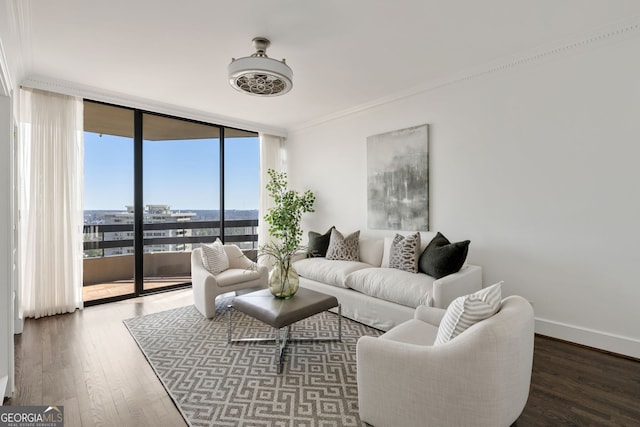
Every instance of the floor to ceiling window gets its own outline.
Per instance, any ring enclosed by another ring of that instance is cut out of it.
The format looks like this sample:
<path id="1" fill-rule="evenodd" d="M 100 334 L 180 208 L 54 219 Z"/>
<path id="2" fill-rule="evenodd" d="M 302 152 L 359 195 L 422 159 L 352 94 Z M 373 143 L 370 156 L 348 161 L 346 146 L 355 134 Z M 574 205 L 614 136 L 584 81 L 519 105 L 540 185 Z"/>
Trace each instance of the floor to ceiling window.
<path id="1" fill-rule="evenodd" d="M 225 132 L 224 157 L 224 241 L 238 245 L 242 249 L 254 260 L 257 254 L 257 228 L 260 182 L 260 157 L 259 139 L 256 134 L 235 130 L 228 130 Z"/>
<path id="2" fill-rule="evenodd" d="M 143 114 L 143 150 L 142 157 L 144 213 L 143 217 L 144 239 L 144 289 L 155 289 L 190 282 L 190 254 L 192 245 L 190 237 L 220 236 L 220 228 L 187 228 L 195 222 L 219 220 L 220 200 L 220 131 L 218 127 L 150 114 Z"/>
<path id="3" fill-rule="evenodd" d="M 99 103 L 85 100 L 85 221 L 84 300 L 89 304 L 126 298 L 144 293 L 190 285 L 190 251 L 201 243 L 212 242 L 219 236 L 223 241 L 235 243 L 251 255 L 255 253 L 257 241 L 259 174 L 259 147 L 256 133 Z"/>
<path id="4" fill-rule="evenodd" d="M 117 297 L 131 296 L 135 295 L 134 275 L 134 245 L 133 222 L 134 188 L 134 110 L 89 102 L 84 102 L 84 118 L 85 172 L 84 185 L 84 250 L 83 273 L 83 297 L 85 302 Z"/>

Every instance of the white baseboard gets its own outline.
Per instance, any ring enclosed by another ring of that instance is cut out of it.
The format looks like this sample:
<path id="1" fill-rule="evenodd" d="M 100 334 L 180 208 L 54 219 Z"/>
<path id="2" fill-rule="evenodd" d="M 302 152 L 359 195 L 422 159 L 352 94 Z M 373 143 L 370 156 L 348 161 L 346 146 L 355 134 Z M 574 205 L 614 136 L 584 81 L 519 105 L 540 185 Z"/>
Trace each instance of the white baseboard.
<path id="1" fill-rule="evenodd" d="M 19 314 L 19 303 L 17 294 L 14 290 L 13 294 L 14 308 L 13 314 L 14 312 L 13 333 L 16 334 L 21 334 L 23 330 L 23 319 Z"/>
<path id="2" fill-rule="evenodd" d="M 628 356 L 640 359 L 640 340 L 629 337 L 615 335 L 601 331 L 579 327 L 572 325 L 540 318 L 535 318 L 535 332 L 539 334 L 568 341 L 587 346 Z"/>

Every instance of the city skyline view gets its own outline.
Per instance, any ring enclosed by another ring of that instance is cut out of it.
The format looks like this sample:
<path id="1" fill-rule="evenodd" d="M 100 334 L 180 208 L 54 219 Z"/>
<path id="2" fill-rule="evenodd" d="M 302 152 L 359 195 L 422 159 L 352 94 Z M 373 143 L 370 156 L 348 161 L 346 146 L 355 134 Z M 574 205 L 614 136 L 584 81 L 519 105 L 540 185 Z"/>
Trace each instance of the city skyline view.
<path id="1" fill-rule="evenodd" d="M 169 205 L 172 210 L 219 210 L 220 185 L 219 158 L 219 141 L 215 139 L 189 139 L 181 140 L 143 141 L 143 205 Z M 105 210 L 122 211 L 133 204 L 134 181 L 133 138 L 85 132 L 85 172 L 84 211 Z M 225 210 L 258 210 L 259 192 L 259 142 L 257 137 L 225 139 Z"/>

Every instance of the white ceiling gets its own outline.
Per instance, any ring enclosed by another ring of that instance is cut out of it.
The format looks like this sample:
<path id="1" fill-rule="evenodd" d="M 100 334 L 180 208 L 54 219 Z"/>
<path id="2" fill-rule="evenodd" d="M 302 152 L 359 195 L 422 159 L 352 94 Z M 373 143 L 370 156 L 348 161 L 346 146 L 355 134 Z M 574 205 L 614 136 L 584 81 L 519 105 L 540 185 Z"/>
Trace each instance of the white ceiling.
<path id="1" fill-rule="evenodd" d="M 195 0 L 172 1 L 160 0 L 13 0 L 26 15 L 22 45 L 26 76 L 42 76 L 206 113 L 286 129 L 296 128 L 335 114 L 448 79 L 465 72 L 546 48 L 553 48 L 630 18 L 640 16 L 640 3 L 636 0 L 466 0 L 247 0 L 243 1 Z M 251 38 L 262 35 L 272 41 L 267 54 L 276 59 L 286 58 L 294 73 L 294 89 L 283 97 L 257 98 L 234 91 L 228 84 L 226 69 L 232 57 L 248 56 L 253 52 Z"/>

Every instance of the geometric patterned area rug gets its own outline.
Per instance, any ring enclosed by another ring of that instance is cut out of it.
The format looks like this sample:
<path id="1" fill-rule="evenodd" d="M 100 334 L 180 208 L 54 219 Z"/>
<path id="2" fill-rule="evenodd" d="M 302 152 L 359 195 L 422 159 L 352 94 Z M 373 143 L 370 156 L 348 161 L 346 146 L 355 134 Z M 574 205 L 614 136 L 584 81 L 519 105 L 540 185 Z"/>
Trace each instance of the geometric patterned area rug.
<path id="1" fill-rule="evenodd" d="M 342 320 L 342 342 L 296 342 L 287 344 L 281 373 L 277 375 L 275 343 L 227 343 L 227 307 L 231 298 L 217 298 L 215 318 L 206 320 L 193 305 L 126 320 L 125 324 L 187 423 L 192 426 L 261 426 L 294 427 L 364 426 L 358 415 L 356 371 L 356 345 L 358 338 L 364 335 L 379 336 L 382 332 L 346 318 Z M 337 336 L 338 318 L 336 314 L 324 312 L 292 325 L 289 337 L 321 337 L 328 338 Z M 233 338 L 272 337 L 272 328 L 242 313 L 233 311 Z"/>

